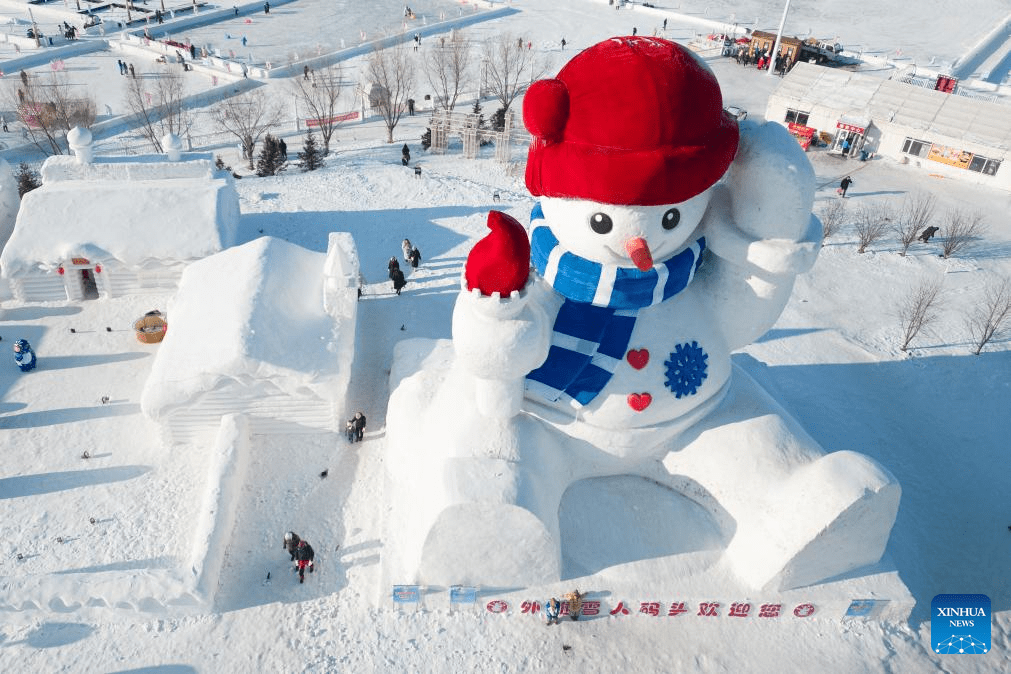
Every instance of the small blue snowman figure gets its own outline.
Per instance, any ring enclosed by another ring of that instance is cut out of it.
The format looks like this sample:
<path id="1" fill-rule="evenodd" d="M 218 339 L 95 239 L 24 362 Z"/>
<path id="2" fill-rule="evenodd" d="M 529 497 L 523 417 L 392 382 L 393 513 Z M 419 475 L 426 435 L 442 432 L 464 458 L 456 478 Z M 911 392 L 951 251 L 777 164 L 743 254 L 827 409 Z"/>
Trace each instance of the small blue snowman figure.
<path id="1" fill-rule="evenodd" d="M 22 372 L 28 372 L 36 367 L 36 356 L 28 341 L 24 339 L 19 339 L 13 344 L 14 360 Z"/>

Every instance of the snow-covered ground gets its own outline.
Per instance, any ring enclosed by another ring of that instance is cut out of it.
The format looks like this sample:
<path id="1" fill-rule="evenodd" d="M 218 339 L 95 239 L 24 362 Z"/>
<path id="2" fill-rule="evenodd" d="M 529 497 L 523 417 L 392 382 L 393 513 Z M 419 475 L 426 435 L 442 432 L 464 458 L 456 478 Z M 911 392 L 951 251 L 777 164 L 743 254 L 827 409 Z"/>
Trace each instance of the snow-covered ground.
<path id="1" fill-rule="evenodd" d="M 551 627 L 515 608 L 503 615 L 449 608 L 447 592 L 431 592 L 419 611 L 396 609 L 383 575 L 385 419 L 393 348 L 404 337 L 447 337 L 463 262 L 494 207 L 527 222 L 533 202 L 514 167 L 495 162 L 488 147 L 476 161 L 464 160 L 457 144 L 444 156 L 424 154 L 419 143 L 427 117 L 404 118 L 390 146 L 378 120 L 343 128 L 323 171 L 238 180 L 242 211 L 239 244 L 269 234 L 323 253 L 333 230 L 352 233 L 368 283 L 358 309 L 356 349 L 344 416 L 361 409 L 369 419 L 365 442 L 349 446 L 340 436 L 261 437 L 254 440 L 213 608 L 191 612 L 159 606 L 178 598 L 175 574 L 187 560 L 212 458 L 208 446 L 162 446 L 157 427 L 140 413 L 139 400 L 157 346 L 138 343 L 127 328 L 146 310 L 165 307 L 169 298 L 135 297 L 77 304 L 0 305 L 0 345 L 27 337 L 39 353 L 39 369 L 23 375 L 11 364 L 0 369 L 0 601 L 0 670 L 201 672 L 208 671 L 519 671 L 557 669 L 599 671 L 963 671 L 1011 671 L 1011 540 L 1005 465 L 1011 421 L 1011 343 L 1005 336 L 974 357 L 963 320 L 989 283 L 1011 276 L 1011 197 L 888 162 L 849 163 L 818 152 L 810 154 L 819 181 L 815 211 L 833 201 L 839 178 L 852 174 L 848 208 L 898 206 L 905 195 L 924 189 L 936 194 L 939 209 L 980 209 L 990 226 L 985 236 L 950 261 L 937 257 L 938 243 L 916 243 L 903 258 L 891 236 L 858 255 L 851 222 L 826 243 L 813 270 L 798 280 L 788 307 L 770 333 L 735 356 L 735 362 L 764 386 L 829 451 L 853 449 L 873 457 L 894 473 L 904 492 L 885 558 L 917 600 L 908 623 L 844 621 L 833 615 L 770 620 L 639 615 L 639 601 L 673 601 L 652 588 L 583 587 L 614 608 L 620 600 L 633 612 Z M 849 46 L 953 62 L 972 48 L 1007 12 L 1004 2 L 977 0 L 970 11 L 951 12 L 945 2 L 920 3 L 912 16 L 898 6 L 866 0 L 820 9 L 794 2 L 786 33 L 832 37 Z M 560 65 L 576 50 L 610 35 L 661 28 L 663 9 L 617 9 L 599 0 L 516 0 L 513 13 L 466 29 L 476 42 L 505 30 L 526 37 Z M 284 46 L 329 44 L 404 25 L 399 2 L 314 4 L 297 0 L 270 10 L 297 33 Z M 993 648 L 986 656 L 937 656 L 930 650 L 930 600 L 940 593 L 987 593 L 993 604 Z M 923 278 L 942 278 L 946 301 L 939 321 L 901 353 L 897 302 Z M 776 79 L 716 57 L 710 60 L 727 100 L 760 117 Z M 782 10 L 780 3 L 682 2 L 672 11 L 775 29 Z M 66 60 L 71 74 L 94 85 L 101 111 L 121 98 L 114 51 Z M 319 570 L 301 586 L 289 572 L 280 536 L 292 528 L 316 547 Z M 406 236 L 419 247 L 425 260 L 398 298 L 386 280 L 386 263 Z M 261 32 L 266 18 L 254 3 L 247 24 L 202 27 L 210 40 L 245 29 L 252 51 L 283 40 Z M 588 572 L 614 562 L 604 550 L 588 550 L 580 562 Z M 420 179 L 399 164 L 404 142 L 424 168 Z M 126 133 L 97 140 L 110 151 L 138 143 Z M 210 149 L 237 165 L 234 144 L 220 137 Z M 611 529 L 606 507 L 589 508 L 602 531 Z M 690 37 L 696 28 L 671 21 L 670 37 Z M 508 597 L 543 601 L 550 587 Z M 302 142 L 293 125 L 285 133 L 291 151 Z M 114 606 L 73 606 L 104 595 Z M 283 78 L 266 86 L 287 97 Z M 753 597 L 717 596 L 725 606 Z M 8 151 L 11 163 L 32 155 Z M 438 2 L 415 11 L 440 12 Z M 482 600 L 501 596 L 484 587 Z"/>

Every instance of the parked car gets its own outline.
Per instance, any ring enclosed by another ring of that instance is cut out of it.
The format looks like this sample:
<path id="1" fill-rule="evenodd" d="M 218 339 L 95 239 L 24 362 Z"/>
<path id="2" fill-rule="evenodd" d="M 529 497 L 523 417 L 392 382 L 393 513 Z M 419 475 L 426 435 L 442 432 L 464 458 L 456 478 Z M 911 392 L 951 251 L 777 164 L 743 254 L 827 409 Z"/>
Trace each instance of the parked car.
<path id="1" fill-rule="evenodd" d="M 737 121 L 743 121 L 747 119 L 748 113 L 747 111 L 737 106 L 724 106 L 725 113 L 726 112 L 737 119 Z"/>

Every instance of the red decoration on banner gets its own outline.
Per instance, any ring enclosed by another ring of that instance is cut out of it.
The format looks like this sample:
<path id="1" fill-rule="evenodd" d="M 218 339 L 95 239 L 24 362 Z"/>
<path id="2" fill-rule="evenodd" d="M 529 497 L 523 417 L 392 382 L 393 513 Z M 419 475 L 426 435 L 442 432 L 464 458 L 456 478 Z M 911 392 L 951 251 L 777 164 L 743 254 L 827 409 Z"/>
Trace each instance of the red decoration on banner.
<path id="1" fill-rule="evenodd" d="M 100 273 L 102 272 L 102 268 L 100 264 L 96 264 L 94 268 L 95 274 Z"/>
<path id="2" fill-rule="evenodd" d="M 690 610 L 685 607 L 685 602 L 679 602 L 677 603 L 671 603 L 671 605 L 667 615 L 669 617 L 675 617 L 682 614 L 686 613 Z"/>
<path id="3" fill-rule="evenodd" d="M 528 614 L 535 614 L 540 612 L 541 608 L 538 602 L 525 601 L 521 603 L 521 613 Z"/>
<path id="4" fill-rule="evenodd" d="M 494 600 L 489 602 L 486 606 L 486 610 L 492 613 L 503 613 L 508 610 L 508 603 L 503 600 Z"/>
<path id="5" fill-rule="evenodd" d="M 807 617 L 811 615 L 815 612 L 815 607 L 811 604 L 801 604 L 796 607 L 793 612 L 796 617 Z"/>
<path id="6" fill-rule="evenodd" d="M 698 616 L 709 617 L 719 617 L 718 609 L 720 606 L 720 602 L 702 602 L 699 607 Z"/>
<path id="7" fill-rule="evenodd" d="M 760 606 L 759 615 L 760 618 L 772 618 L 779 617 L 782 605 L 780 604 L 764 604 Z"/>
<path id="8" fill-rule="evenodd" d="M 57 271 L 58 274 L 61 275 L 61 276 L 65 274 L 65 271 L 63 267 L 61 266 L 60 266 Z"/>
<path id="9" fill-rule="evenodd" d="M 642 613 L 653 616 L 659 616 L 660 606 L 659 602 L 641 602 L 639 612 Z"/>
<path id="10" fill-rule="evenodd" d="M 629 610 L 624 607 L 623 602 L 619 601 L 618 605 L 611 611 L 610 610 L 610 615 L 629 615 Z"/>
<path id="11" fill-rule="evenodd" d="M 581 613 L 585 616 L 598 615 L 600 608 L 600 601 L 584 601 L 581 608 Z"/>
<path id="12" fill-rule="evenodd" d="M 748 603 L 742 603 L 734 602 L 731 606 L 728 616 L 733 617 L 748 617 L 752 606 Z"/>

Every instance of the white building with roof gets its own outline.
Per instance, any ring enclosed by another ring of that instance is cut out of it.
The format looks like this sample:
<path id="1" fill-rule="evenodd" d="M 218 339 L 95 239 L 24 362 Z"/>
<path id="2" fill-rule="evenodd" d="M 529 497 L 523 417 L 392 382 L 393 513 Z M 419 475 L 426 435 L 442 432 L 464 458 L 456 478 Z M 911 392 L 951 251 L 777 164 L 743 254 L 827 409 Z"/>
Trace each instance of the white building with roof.
<path id="1" fill-rule="evenodd" d="M 52 156 L 42 166 L 42 186 L 24 195 L 11 236 L 0 255 L 0 274 L 8 280 L 14 297 L 21 301 L 80 300 L 145 293 L 164 293 L 174 291 L 185 265 L 233 245 L 240 215 L 239 200 L 231 174 L 216 169 L 211 153 L 181 153 L 176 137 L 166 137 L 167 155 L 92 157 L 90 132 L 75 127 L 67 137 L 77 156 Z"/>
<path id="2" fill-rule="evenodd" d="M 356 247 L 349 233 L 331 233 L 327 253 L 315 252 L 273 237 L 263 237 L 192 263 L 185 269 L 177 292 L 168 305 L 169 329 L 159 347 L 141 397 L 142 412 L 165 427 L 172 442 L 213 441 L 224 415 L 238 413 L 247 416 L 251 433 L 316 433 L 342 430 L 344 405 L 354 353 L 359 267 Z"/>
<path id="3" fill-rule="evenodd" d="M 801 126 L 832 135 L 832 151 L 840 151 L 844 139 L 851 143 L 850 157 L 858 157 L 861 150 L 915 166 L 928 172 L 1011 191 L 1011 167 L 1006 160 L 1011 149 L 1011 106 L 997 101 L 993 96 L 969 96 L 927 88 L 928 82 L 912 77 L 901 79 L 884 79 L 870 75 L 800 62 L 788 73 L 769 97 L 765 116 L 767 120 L 779 122 L 795 130 Z"/>

